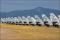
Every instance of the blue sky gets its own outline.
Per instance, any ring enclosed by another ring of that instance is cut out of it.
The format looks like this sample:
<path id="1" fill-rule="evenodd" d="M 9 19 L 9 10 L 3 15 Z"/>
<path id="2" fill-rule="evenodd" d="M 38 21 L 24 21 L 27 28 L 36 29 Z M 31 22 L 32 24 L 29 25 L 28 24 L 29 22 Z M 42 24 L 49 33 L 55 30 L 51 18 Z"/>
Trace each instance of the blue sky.
<path id="1" fill-rule="evenodd" d="M 55 9 L 60 10 L 60 6 L 58 5 L 60 5 L 60 1 L 58 0 L 0 0 L 0 9 L 1 7 L 0 11 L 5 12 L 7 12 L 15 10 L 26 10 L 33 9 L 37 7 L 42 7 Z"/>

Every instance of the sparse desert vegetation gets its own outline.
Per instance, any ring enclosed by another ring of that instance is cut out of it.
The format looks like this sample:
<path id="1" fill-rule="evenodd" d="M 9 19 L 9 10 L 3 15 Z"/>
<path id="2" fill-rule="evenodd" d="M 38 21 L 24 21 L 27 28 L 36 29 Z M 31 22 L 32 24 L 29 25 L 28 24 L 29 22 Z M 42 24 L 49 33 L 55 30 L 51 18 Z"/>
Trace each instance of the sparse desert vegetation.
<path id="1" fill-rule="evenodd" d="M 43 26 L 45 27 L 41 26 L 42 27 L 36 26 L 32 26 L 28 25 L 30 26 L 18 25 L 5 24 L 0 24 L 0 40 L 60 40 L 60 28 L 52 27 L 47 27 Z"/>

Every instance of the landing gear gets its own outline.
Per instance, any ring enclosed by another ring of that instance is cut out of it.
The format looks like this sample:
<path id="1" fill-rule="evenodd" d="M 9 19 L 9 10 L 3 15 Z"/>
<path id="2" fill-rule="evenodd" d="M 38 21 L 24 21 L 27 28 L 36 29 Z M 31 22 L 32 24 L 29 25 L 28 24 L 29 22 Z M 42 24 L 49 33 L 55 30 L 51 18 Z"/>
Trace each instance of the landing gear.
<path id="1" fill-rule="evenodd" d="M 60 26 L 56 23 L 58 22 L 53 22 L 53 26 L 54 26 L 58 28 Z"/>
<path id="2" fill-rule="evenodd" d="M 36 25 L 41 26 L 40 22 L 36 22 Z"/>
<path id="3" fill-rule="evenodd" d="M 45 24 L 47 27 L 51 26 L 47 23 L 49 22 L 44 22 L 44 26 Z"/>

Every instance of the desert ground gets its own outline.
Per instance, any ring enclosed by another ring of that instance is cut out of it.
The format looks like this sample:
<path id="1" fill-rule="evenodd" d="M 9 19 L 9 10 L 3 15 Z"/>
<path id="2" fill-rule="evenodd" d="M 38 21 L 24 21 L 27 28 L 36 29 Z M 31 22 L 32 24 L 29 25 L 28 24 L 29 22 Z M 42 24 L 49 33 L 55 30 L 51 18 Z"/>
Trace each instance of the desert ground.
<path id="1" fill-rule="evenodd" d="M 52 27 L 40 26 L 35 26 L 27 25 L 29 26 L 23 25 L 17 25 L 5 24 L 0 24 L 0 40 L 60 40 L 60 28 Z"/>

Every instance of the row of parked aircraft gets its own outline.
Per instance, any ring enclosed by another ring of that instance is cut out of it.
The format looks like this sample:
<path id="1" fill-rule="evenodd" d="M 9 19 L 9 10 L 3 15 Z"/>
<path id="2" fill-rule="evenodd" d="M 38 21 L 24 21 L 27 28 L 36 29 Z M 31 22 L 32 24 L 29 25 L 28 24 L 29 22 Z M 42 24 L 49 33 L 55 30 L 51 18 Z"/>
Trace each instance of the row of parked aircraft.
<path id="1" fill-rule="evenodd" d="M 26 16 L 19 17 L 21 16 L 15 17 L 11 17 L 5 18 L 1 18 L 1 23 L 6 23 L 13 24 L 26 25 L 37 25 L 42 26 L 40 25 L 45 25 L 49 27 L 50 26 L 60 27 L 60 15 L 56 16 L 54 13 L 50 13 L 50 17 L 49 18 L 44 14 L 42 14 L 42 18 L 41 19 L 38 15 L 34 15 L 34 17 L 29 16 L 25 17 Z"/>

